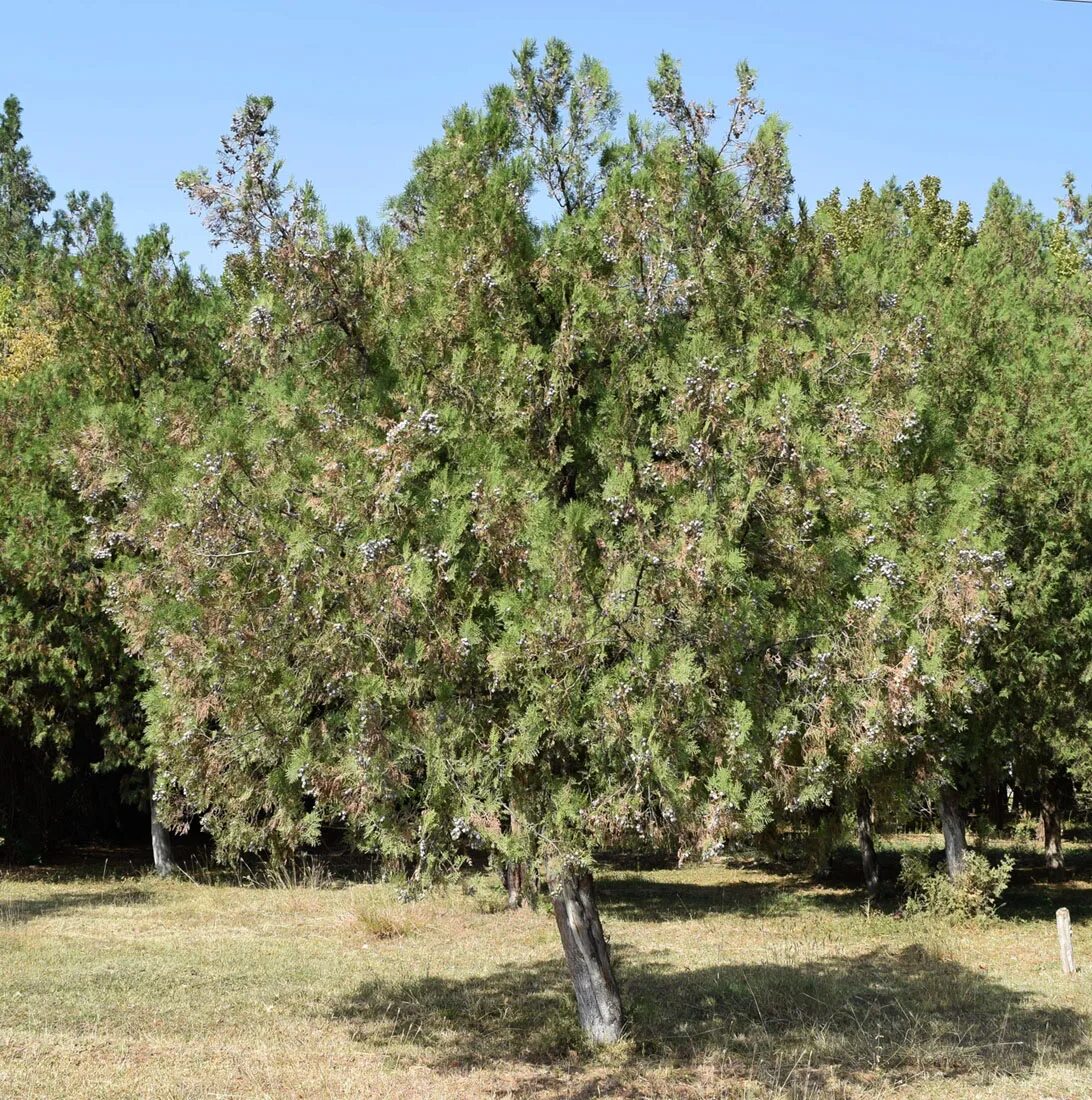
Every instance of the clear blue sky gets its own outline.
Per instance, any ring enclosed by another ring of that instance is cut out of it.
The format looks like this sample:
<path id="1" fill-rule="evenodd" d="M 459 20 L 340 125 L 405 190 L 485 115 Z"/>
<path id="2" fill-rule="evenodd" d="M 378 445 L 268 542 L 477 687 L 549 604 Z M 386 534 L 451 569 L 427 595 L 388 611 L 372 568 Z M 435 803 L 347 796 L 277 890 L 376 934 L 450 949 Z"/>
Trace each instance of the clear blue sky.
<path id="1" fill-rule="evenodd" d="M 287 168 L 297 179 L 310 178 L 336 221 L 378 215 L 385 200 L 405 183 L 414 153 L 438 134 L 445 113 L 506 77 L 512 49 L 525 37 L 559 36 L 607 64 L 627 109 L 647 107 L 646 79 L 663 48 L 681 60 L 689 97 L 722 102 L 732 94 L 734 62 L 744 56 L 759 70 L 761 94 L 791 125 L 790 145 L 798 192 L 813 202 L 837 186 L 854 191 L 862 181 L 940 175 L 950 198 L 967 198 L 977 215 L 992 181 L 1003 176 L 1016 191 L 1052 213 L 1064 171 L 1072 169 L 1092 192 L 1092 66 L 1092 4 L 1028 0 L 779 0 L 661 3 L 447 4 L 253 0 L 3 3 L 0 94 L 17 93 L 24 106 L 24 129 L 38 165 L 59 193 L 78 188 L 113 195 L 123 229 L 130 236 L 165 221 L 196 264 L 221 265 L 172 182 L 180 170 L 214 162 L 217 139 L 247 93 L 273 94 Z"/>

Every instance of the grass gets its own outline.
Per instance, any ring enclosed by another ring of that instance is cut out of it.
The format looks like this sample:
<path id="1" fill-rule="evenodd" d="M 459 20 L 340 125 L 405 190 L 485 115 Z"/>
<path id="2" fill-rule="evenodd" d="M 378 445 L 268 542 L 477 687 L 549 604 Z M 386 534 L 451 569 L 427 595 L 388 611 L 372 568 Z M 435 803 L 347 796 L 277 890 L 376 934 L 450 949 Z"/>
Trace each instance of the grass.
<path id="1" fill-rule="evenodd" d="M 416 934 L 426 926 L 427 915 L 421 912 L 421 905 L 400 903 L 389 898 L 387 891 L 361 890 L 364 896 L 357 904 L 354 915 L 358 926 L 368 935 L 377 940 L 395 939 Z"/>
<path id="2" fill-rule="evenodd" d="M 626 1097 L 819 1098 L 1075 1098 L 1092 1096 L 1092 985 L 1084 971 L 1068 981 L 1058 971 L 1053 912 L 1060 903 L 1072 908 L 1079 964 L 1092 900 L 1092 848 L 1069 849 L 1075 872 L 1064 884 L 1048 883 L 1025 854 L 1002 919 L 945 926 L 898 918 L 891 902 L 866 912 L 846 859 L 822 886 L 781 869 L 751 864 L 601 874 L 600 900 L 629 1014 L 628 1039 L 613 1051 L 588 1051 L 576 1025 L 556 931 L 548 911 L 497 912 L 501 891 L 485 879 L 402 905 L 393 886 L 339 884 L 316 872 L 264 888 L 197 881 L 163 882 L 134 871 L 113 876 L 46 867 L 0 878 L 0 1097 L 24 1100 L 324 1098 Z"/>

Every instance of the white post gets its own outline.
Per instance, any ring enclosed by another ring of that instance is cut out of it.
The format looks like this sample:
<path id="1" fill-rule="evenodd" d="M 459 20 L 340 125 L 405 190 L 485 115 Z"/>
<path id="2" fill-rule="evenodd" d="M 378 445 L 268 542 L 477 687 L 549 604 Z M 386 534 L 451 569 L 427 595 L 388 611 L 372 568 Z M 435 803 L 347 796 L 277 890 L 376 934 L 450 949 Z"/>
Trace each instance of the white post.
<path id="1" fill-rule="evenodd" d="M 1076 972 L 1073 955 L 1070 914 L 1067 908 L 1059 908 L 1056 914 L 1058 938 L 1062 972 L 1068 975 Z"/>

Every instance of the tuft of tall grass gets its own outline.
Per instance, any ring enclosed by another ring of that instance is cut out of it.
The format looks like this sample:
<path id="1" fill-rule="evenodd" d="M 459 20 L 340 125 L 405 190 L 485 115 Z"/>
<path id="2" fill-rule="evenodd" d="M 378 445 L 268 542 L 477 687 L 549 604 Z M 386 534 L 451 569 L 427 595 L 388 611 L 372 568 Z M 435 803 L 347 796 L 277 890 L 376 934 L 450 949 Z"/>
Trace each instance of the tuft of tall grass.
<path id="1" fill-rule="evenodd" d="M 424 921 L 412 902 L 395 902 L 370 896 L 355 905 L 354 914 L 356 925 L 370 937 L 377 940 L 392 940 L 414 935 L 420 931 Z"/>
<path id="2" fill-rule="evenodd" d="M 192 859 L 179 869 L 183 877 L 198 885 L 224 885 L 265 889 L 325 889 L 338 885 L 338 880 L 324 861 L 309 853 L 299 853 L 283 860 L 251 860 L 241 859 L 228 863 L 218 863 L 210 854 Z"/>

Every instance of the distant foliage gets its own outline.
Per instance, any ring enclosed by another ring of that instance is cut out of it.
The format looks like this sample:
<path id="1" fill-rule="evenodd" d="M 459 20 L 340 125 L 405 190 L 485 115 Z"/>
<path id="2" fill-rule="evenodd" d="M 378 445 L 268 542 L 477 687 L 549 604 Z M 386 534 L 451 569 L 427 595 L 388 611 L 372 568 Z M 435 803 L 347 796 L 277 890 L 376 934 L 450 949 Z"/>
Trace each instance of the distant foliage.
<path id="1" fill-rule="evenodd" d="M 30 373 L 41 370 L 54 362 L 58 353 L 55 323 L 43 311 L 41 301 L 20 301 L 13 285 L 0 285 L 0 384 L 14 381 Z"/>
<path id="2" fill-rule="evenodd" d="M 44 229 L 44 216 L 54 198 L 54 193 L 43 176 L 32 166 L 30 150 L 23 143 L 21 106 L 17 98 L 10 96 L 4 101 L 0 121 L 0 279 L 6 281 L 18 279 L 42 240 Z"/>

